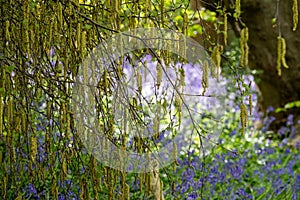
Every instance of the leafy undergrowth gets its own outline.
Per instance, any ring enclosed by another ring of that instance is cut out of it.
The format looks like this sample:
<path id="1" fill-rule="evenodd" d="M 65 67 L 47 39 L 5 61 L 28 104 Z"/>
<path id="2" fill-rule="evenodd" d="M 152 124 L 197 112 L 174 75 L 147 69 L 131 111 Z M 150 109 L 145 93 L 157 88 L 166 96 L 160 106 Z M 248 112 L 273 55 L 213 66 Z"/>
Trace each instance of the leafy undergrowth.
<path id="1" fill-rule="evenodd" d="M 271 199 L 300 199 L 300 157 L 299 150 L 289 145 L 289 138 L 282 141 L 269 140 L 265 137 L 268 124 L 273 120 L 269 117 L 264 120 L 264 127 L 260 130 L 255 130 L 255 128 L 250 126 L 247 131 L 245 136 L 241 136 L 239 130 L 233 126 L 227 130 L 229 134 L 222 135 L 219 141 L 219 145 L 208 155 L 204 157 L 200 157 L 195 151 L 191 151 L 188 156 L 182 156 L 179 160 L 179 165 L 176 171 L 176 185 L 175 189 L 167 188 L 164 189 L 166 199 L 202 199 Z M 295 124 L 289 120 L 284 128 L 280 129 L 277 134 L 282 135 L 282 129 L 285 129 L 285 134 L 291 133 L 296 134 Z M 166 181 L 165 185 L 169 185 Z"/>
<path id="2" fill-rule="evenodd" d="M 226 131 L 230 131 L 230 133 L 221 135 L 218 145 L 207 155 L 203 156 L 193 149 L 187 154 L 180 157 L 175 172 L 172 165 L 168 168 L 161 171 L 161 177 L 164 187 L 164 199 L 186 199 L 190 200 L 195 199 L 252 199 L 260 200 L 265 199 L 269 200 L 278 199 L 291 199 L 295 200 L 300 198 L 300 152 L 289 144 L 289 139 L 278 141 L 270 140 L 265 137 L 268 124 L 273 120 L 267 117 L 264 121 L 265 126 L 261 130 L 257 130 L 252 126 L 248 127 L 247 131 L 245 136 L 241 136 L 239 129 L 235 126 L 236 124 L 232 122 Z M 133 199 L 140 199 L 142 195 L 137 189 L 130 194 Z M 294 126 L 291 122 L 287 122 L 286 131 L 295 131 Z M 283 134 L 280 129 L 277 134 Z M 132 182 L 130 184 L 134 185 L 136 183 Z"/>
<path id="3" fill-rule="evenodd" d="M 239 199 L 273 200 L 274 199 L 300 199 L 300 152 L 296 148 L 292 148 L 289 144 L 288 139 L 281 141 L 270 140 L 265 137 L 268 123 L 273 119 L 269 118 L 262 122 L 266 125 L 260 130 L 256 130 L 253 126 L 249 126 L 244 136 L 241 135 L 238 120 L 238 112 L 237 116 L 231 115 L 233 121 L 229 122 L 227 128 L 221 136 L 219 142 L 211 152 L 205 156 L 200 156 L 196 149 L 196 145 L 188 154 L 181 155 L 178 159 L 178 164 L 174 170 L 173 165 L 160 170 L 160 177 L 163 182 L 163 191 L 165 199 Z M 81 188 L 80 183 L 80 178 L 84 173 L 86 176 L 85 182 L 90 186 L 90 197 L 93 197 L 92 189 L 93 185 L 92 180 L 89 176 L 89 172 L 82 167 L 81 171 L 81 175 L 74 173 L 69 169 L 66 181 L 62 182 L 57 179 L 58 193 L 58 199 L 80 199 Z M 46 197 L 48 193 L 51 198 L 51 191 L 53 180 L 44 183 L 37 181 L 25 180 L 26 174 L 21 174 L 22 184 L 22 191 L 24 199 L 42 199 Z M 130 199 L 146 199 L 144 191 L 139 188 L 140 185 L 136 174 L 127 174 L 127 183 L 130 188 Z M 105 183 L 102 183 L 103 190 L 98 197 L 101 199 L 107 199 L 108 192 L 105 188 Z M 285 131 L 295 131 L 294 124 L 288 122 Z M 121 191 L 117 183 L 114 190 L 117 193 Z M 58 165 L 55 171 L 59 172 L 60 169 Z M 9 191 L 13 195 L 13 188 Z M 77 160 L 72 161 L 78 164 Z M 279 130 L 277 134 L 282 134 Z"/>

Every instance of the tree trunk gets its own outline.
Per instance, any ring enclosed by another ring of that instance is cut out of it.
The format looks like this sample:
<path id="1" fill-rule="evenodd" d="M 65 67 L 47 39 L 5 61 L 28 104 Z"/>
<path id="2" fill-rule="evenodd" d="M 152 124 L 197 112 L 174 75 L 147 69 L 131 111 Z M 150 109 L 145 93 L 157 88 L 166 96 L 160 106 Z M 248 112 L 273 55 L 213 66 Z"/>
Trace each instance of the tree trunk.
<path id="1" fill-rule="evenodd" d="M 293 31 L 293 18 L 292 5 L 293 1 L 279 1 L 279 5 L 277 5 L 277 1 L 265 0 L 243 0 L 241 3 L 242 14 L 238 22 L 231 18 L 231 22 L 233 29 L 236 29 L 236 23 L 243 23 L 249 28 L 249 39 L 248 44 L 250 49 L 249 56 L 249 66 L 251 69 L 262 70 L 263 74 L 258 74 L 255 79 L 261 94 L 260 99 L 261 109 L 265 112 L 267 108 L 271 106 L 275 108 L 282 107 L 287 103 L 293 101 L 300 100 L 300 23 L 296 31 Z M 279 76 L 276 68 L 277 58 L 277 38 L 280 34 L 286 41 L 286 61 L 289 68 L 287 69 L 281 67 L 283 75 Z M 271 125 L 270 129 L 278 130 L 280 126 L 285 125 L 286 119 L 289 114 L 295 114 L 295 119 L 299 119 L 300 115 L 300 108 L 296 108 L 279 113 L 270 113 L 277 118 Z M 201 5 L 211 10 L 215 10 L 218 1 L 207 0 L 205 1 L 201 1 Z M 195 2 L 200 2 L 195 0 L 191 5 L 194 10 L 197 7 Z M 229 1 L 223 1 L 223 4 L 228 8 Z M 277 19 L 277 24 L 272 23 L 272 20 L 276 17 Z M 235 31 L 239 37 L 238 30 Z M 300 6 L 298 2 L 298 11 Z M 218 5 L 222 5 L 220 1 Z"/>
<path id="2" fill-rule="evenodd" d="M 248 44 L 250 49 L 249 58 L 249 65 L 251 69 L 263 70 L 263 73 L 256 77 L 258 81 L 256 81 L 261 93 L 263 110 L 266 110 L 269 106 L 273 106 L 275 108 L 282 107 L 287 103 L 293 101 L 300 100 L 300 28 L 299 26 L 294 32 L 293 29 L 292 1 L 280 1 L 278 8 L 276 1 L 264 0 L 246 0 L 242 2 L 242 19 L 249 29 L 249 40 Z M 279 77 L 276 69 L 277 55 L 277 37 L 280 35 L 286 39 L 286 62 L 289 67 L 288 69 L 282 68 L 282 75 Z M 285 124 L 286 118 L 288 114 L 293 114 L 299 117 L 299 109 L 292 109 L 285 113 L 276 114 L 276 119 L 270 128 L 277 130 L 280 126 Z M 277 26 L 272 23 L 272 19 L 277 16 Z"/>

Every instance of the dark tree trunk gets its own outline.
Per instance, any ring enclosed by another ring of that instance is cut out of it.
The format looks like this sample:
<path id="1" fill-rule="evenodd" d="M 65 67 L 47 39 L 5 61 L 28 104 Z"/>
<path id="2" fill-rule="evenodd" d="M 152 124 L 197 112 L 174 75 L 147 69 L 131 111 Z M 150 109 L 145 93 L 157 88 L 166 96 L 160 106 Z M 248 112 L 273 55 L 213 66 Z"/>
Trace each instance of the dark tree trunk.
<path id="1" fill-rule="evenodd" d="M 300 25 L 295 32 L 293 30 L 292 1 L 280 1 L 278 8 L 276 1 L 264 0 L 246 0 L 242 1 L 242 19 L 249 29 L 249 40 L 248 44 L 250 48 L 249 61 L 250 68 L 260 70 L 264 72 L 256 77 L 260 80 L 256 81 L 256 82 L 261 92 L 262 102 L 262 107 L 264 110 L 271 106 L 275 108 L 282 107 L 287 103 L 293 101 L 300 100 Z M 279 34 L 286 39 L 286 44 L 287 48 L 286 53 L 286 61 L 289 67 L 289 69 L 282 68 L 282 75 L 279 77 L 276 69 L 277 51 L 277 38 Z M 291 113 L 299 117 L 299 109 L 292 109 L 285 113 L 276 114 L 276 119 L 271 128 L 276 130 L 285 123 L 287 115 Z M 278 25 L 274 26 L 271 20 L 275 17 L 277 12 Z"/>
<path id="2" fill-rule="evenodd" d="M 279 1 L 280 3 L 277 7 L 277 1 L 265 0 L 242 0 L 241 9 L 242 7 L 241 21 L 237 22 L 231 18 L 231 22 L 233 29 L 236 29 L 236 23 L 245 23 L 249 30 L 249 39 L 248 44 L 250 48 L 249 59 L 249 67 L 252 69 L 262 70 L 263 74 L 258 74 L 255 78 L 261 94 L 261 107 L 264 112 L 270 105 L 275 108 L 282 107 L 287 103 L 293 101 L 300 100 L 300 19 L 299 22 L 299 26 L 296 31 L 292 31 L 293 25 L 292 1 Z M 277 37 L 280 35 L 285 38 L 287 47 L 286 52 L 286 61 L 289 67 L 288 69 L 282 68 L 282 75 L 278 76 L 276 67 L 277 57 Z M 289 114 L 295 114 L 295 119 L 299 119 L 300 115 L 300 110 L 296 108 L 279 113 L 272 113 L 270 114 L 275 115 L 276 119 L 270 128 L 276 130 L 281 126 L 285 124 L 286 119 Z M 208 0 L 202 1 L 201 5 L 209 9 L 213 10 L 218 1 L 213 1 Z M 276 25 L 272 24 L 272 19 L 276 17 L 279 23 Z M 226 5 L 230 1 L 221 1 Z M 195 8 L 195 2 L 191 4 Z M 234 31 L 238 34 L 239 30 Z M 300 3 L 298 3 L 298 7 L 300 7 Z"/>

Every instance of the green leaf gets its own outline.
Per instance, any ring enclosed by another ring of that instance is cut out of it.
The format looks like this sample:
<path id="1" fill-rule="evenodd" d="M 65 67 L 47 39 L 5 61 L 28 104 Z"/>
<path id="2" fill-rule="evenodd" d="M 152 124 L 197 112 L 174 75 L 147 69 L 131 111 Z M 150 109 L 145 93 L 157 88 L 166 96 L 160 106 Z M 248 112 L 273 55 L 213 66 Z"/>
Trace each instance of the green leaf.
<path id="1" fill-rule="evenodd" d="M 299 108 L 300 106 L 300 101 L 295 101 L 288 103 L 283 107 L 285 108 L 280 108 L 280 107 L 275 110 L 276 113 L 280 112 L 285 111 L 288 109 L 291 109 L 296 107 Z"/>
<path id="2" fill-rule="evenodd" d="M 284 108 L 278 108 L 274 111 L 277 113 L 282 112 L 287 110 Z"/>
<path id="3" fill-rule="evenodd" d="M 92 28 L 92 25 L 87 24 L 84 26 L 86 27 L 84 28 L 88 30 Z"/>
<path id="4" fill-rule="evenodd" d="M 10 74 L 15 68 L 15 66 L 7 66 L 6 69 Z"/>
<path id="5" fill-rule="evenodd" d="M 295 102 L 291 102 L 287 104 L 286 104 L 284 108 L 286 109 L 290 109 L 296 107 L 300 107 L 300 101 L 293 101 Z"/>

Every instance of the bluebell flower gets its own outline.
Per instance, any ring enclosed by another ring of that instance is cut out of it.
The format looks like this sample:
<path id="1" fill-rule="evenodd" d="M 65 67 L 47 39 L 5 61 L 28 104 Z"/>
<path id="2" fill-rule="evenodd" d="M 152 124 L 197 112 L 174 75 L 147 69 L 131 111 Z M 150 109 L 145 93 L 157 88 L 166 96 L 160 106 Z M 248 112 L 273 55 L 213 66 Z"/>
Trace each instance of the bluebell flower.
<path id="1" fill-rule="evenodd" d="M 261 187 L 256 190 L 257 192 L 256 191 L 257 196 L 261 195 L 265 190 L 265 187 Z"/>
<path id="2" fill-rule="evenodd" d="M 271 117 L 266 117 L 266 118 L 263 123 L 264 125 L 261 130 L 262 132 L 266 132 L 268 129 L 270 125 L 275 119 L 275 117 L 273 116 L 269 116 Z"/>
<path id="3" fill-rule="evenodd" d="M 233 129 L 230 133 L 229 136 L 232 137 L 236 135 L 237 131 L 237 129 Z"/>
<path id="4" fill-rule="evenodd" d="M 273 112 L 275 110 L 273 106 L 269 106 L 266 110 L 267 113 Z"/>
<path id="5" fill-rule="evenodd" d="M 188 196 L 187 200 L 195 200 L 199 197 L 198 196 L 197 192 L 191 192 L 193 193 L 189 193 Z"/>
<path id="6" fill-rule="evenodd" d="M 237 194 L 241 197 L 239 198 L 244 197 L 241 199 L 250 199 L 248 200 L 253 199 L 252 196 L 245 191 L 244 188 L 239 188 L 237 192 Z"/>
<path id="7" fill-rule="evenodd" d="M 243 171 L 242 167 L 241 167 L 237 165 L 234 166 L 230 168 L 230 172 L 233 178 L 237 179 L 240 178 L 241 174 L 242 176 Z"/>
<path id="8" fill-rule="evenodd" d="M 195 174 L 193 169 L 189 167 L 183 172 L 183 179 L 189 181 L 187 180 L 192 180 L 194 178 Z"/>
<path id="9" fill-rule="evenodd" d="M 294 120 L 293 122 L 294 118 L 294 116 L 295 115 L 292 114 L 288 115 L 288 116 L 287 120 L 286 125 L 289 126 L 294 124 Z"/>
<path id="10" fill-rule="evenodd" d="M 24 189 L 25 194 L 25 198 L 29 198 L 30 197 L 36 199 L 38 198 L 38 195 L 37 190 L 34 184 L 33 183 L 29 183 Z"/>
<path id="11" fill-rule="evenodd" d="M 281 127 L 278 131 L 279 136 L 283 136 L 286 135 L 287 131 L 287 127 L 283 126 L 284 127 Z"/>

